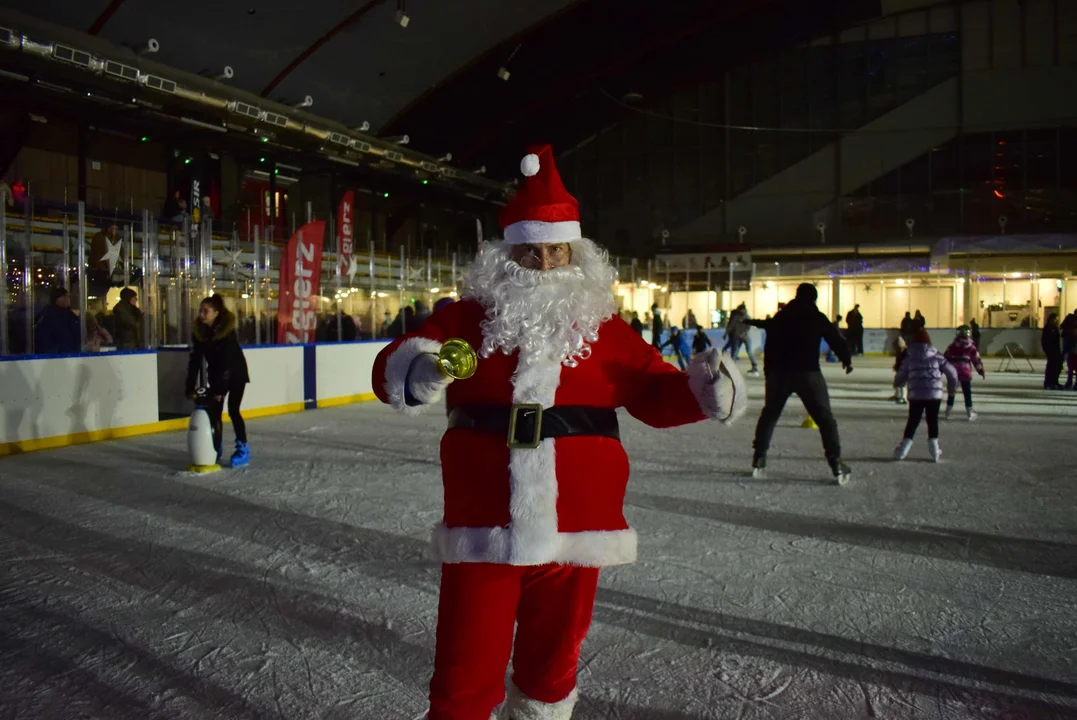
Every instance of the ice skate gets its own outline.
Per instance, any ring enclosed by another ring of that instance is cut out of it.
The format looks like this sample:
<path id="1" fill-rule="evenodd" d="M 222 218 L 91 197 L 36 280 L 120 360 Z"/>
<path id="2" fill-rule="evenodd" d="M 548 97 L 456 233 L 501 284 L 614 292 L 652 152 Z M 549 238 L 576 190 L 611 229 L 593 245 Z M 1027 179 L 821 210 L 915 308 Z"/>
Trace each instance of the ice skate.
<path id="1" fill-rule="evenodd" d="M 913 445 L 913 441 L 909 439 L 903 439 L 901 443 L 895 448 L 894 455 L 894 459 L 900 461 L 906 459 Z"/>
<path id="2" fill-rule="evenodd" d="M 951 418 L 952 408 L 948 407 L 945 410 L 943 417 L 944 420 L 948 420 Z"/>
<path id="3" fill-rule="evenodd" d="M 971 422 L 974 421 L 978 418 L 978 414 L 973 409 L 969 408 L 967 411 L 967 420 Z"/>
<path id="4" fill-rule="evenodd" d="M 235 450 L 231 457 L 231 467 L 236 468 L 246 466 L 250 464 L 250 453 L 248 443 L 237 440 L 235 444 Z"/>
<path id="5" fill-rule="evenodd" d="M 753 367 L 747 374 L 753 377 L 757 377 L 761 374 L 760 373 L 757 367 Z"/>
<path id="6" fill-rule="evenodd" d="M 938 439 L 929 439 L 929 452 L 932 459 L 935 463 L 940 462 L 941 452 Z"/>
<path id="7" fill-rule="evenodd" d="M 753 479 L 766 479 L 766 456 L 757 456 L 753 457 L 752 468 L 752 475 Z"/>
<path id="8" fill-rule="evenodd" d="M 842 486 L 846 485 L 849 481 L 851 477 L 851 468 L 847 465 L 839 458 L 836 458 L 827 460 L 830 466 L 834 475 L 835 481 L 837 485 Z"/>

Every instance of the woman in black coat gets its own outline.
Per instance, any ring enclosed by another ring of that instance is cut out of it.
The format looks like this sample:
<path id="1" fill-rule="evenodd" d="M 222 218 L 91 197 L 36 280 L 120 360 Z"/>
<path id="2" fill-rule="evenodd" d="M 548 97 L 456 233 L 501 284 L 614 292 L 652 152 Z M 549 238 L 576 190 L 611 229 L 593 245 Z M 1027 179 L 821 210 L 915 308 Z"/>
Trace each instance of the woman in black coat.
<path id="1" fill-rule="evenodd" d="M 250 458 L 244 422 L 240 412 L 245 386 L 250 381 L 246 361 L 236 333 L 236 317 L 225 306 L 221 296 L 214 295 L 201 302 L 192 334 L 193 345 L 189 361 L 186 385 L 187 396 L 196 400 L 196 391 L 205 392 L 204 406 L 209 414 L 213 431 L 213 439 L 219 461 L 222 451 L 222 415 L 226 395 L 229 415 L 236 435 L 235 450 L 231 458 L 233 468 L 249 464 Z M 204 363 L 207 371 L 201 386 L 195 388 L 203 368 Z"/>

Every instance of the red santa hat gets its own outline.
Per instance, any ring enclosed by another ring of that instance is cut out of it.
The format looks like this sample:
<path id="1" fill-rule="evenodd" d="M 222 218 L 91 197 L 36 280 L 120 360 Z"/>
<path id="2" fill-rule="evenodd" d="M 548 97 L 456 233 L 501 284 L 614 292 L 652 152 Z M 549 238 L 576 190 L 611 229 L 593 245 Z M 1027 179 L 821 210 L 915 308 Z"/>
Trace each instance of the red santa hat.
<path id="1" fill-rule="evenodd" d="M 578 240 L 582 237 L 579 219 L 578 201 L 566 190 L 555 164 L 551 147 L 547 145 L 532 146 L 520 165 L 521 171 L 526 178 L 516 194 L 500 212 L 499 221 L 507 244 L 555 243 Z"/>

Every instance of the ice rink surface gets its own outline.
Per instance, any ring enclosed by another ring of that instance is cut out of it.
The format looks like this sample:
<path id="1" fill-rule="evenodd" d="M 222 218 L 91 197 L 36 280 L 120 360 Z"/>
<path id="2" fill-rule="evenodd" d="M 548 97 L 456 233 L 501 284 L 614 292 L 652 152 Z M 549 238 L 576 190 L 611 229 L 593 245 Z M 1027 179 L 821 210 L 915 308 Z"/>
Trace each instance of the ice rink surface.
<path id="1" fill-rule="evenodd" d="M 889 360 L 846 377 L 827 367 L 852 482 L 842 489 L 830 484 L 817 432 L 798 428 L 804 411 L 793 399 L 774 440 L 769 480 L 752 481 L 747 474 L 763 382 L 753 378 L 750 414 L 732 429 L 709 423 L 657 432 L 624 415 L 621 433 L 634 467 L 625 512 L 640 534 L 639 563 L 604 571 L 590 634 L 582 652 L 577 719 L 1006 719 L 1077 718 L 1077 394 L 1038 391 L 1042 377 L 992 374 L 974 385 L 980 421 L 951 420 L 942 426 L 943 463 L 928 462 L 924 426 L 908 462 L 889 460 L 903 427 L 905 409 L 889 403 Z M 427 559 L 427 529 L 441 517 L 438 442 L 445 420 L 439 409 L 409 420 L 376 403 L 251 421 L 252 467 L 202 476 L 188 474 L 183 432 L 0 458 L 0 720 L 56 718 L 414 718 L 422 713 L 433 657 L 438 567 Z"/>

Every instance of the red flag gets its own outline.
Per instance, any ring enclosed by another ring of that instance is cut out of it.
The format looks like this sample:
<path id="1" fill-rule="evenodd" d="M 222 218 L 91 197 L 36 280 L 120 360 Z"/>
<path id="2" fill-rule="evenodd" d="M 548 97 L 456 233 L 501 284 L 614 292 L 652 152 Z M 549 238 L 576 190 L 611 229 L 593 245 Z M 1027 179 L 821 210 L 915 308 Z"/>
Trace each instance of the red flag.
<path id="1" fill-rule="evenodd" d="M 341 274 L 347 274 L 349 268 L 353 250 L 353 237 L 352 214 L 354 203 L 354 192 L 350 190 L 345 193 L 340 202 L 338 213 L 339 240 L 338 251 Z"/>
<path id="2" fill-rule="evenodd" d="M 278 340 L 288 344 L 301 344 L 314 342 L 317 323 L 318 298 L 320 287 L 321 263 L 325 226 L 325 221 L 308 222 L 296 230 L 287 245 L 281 259 L 278 305 Z"/>

